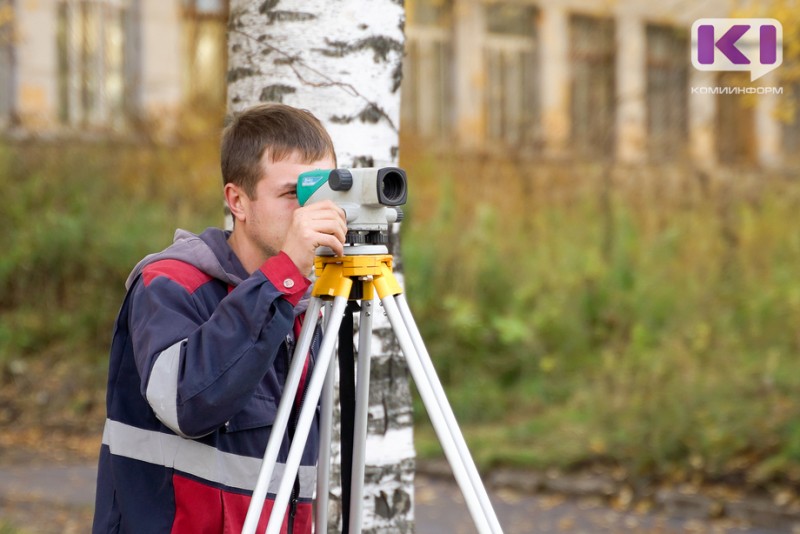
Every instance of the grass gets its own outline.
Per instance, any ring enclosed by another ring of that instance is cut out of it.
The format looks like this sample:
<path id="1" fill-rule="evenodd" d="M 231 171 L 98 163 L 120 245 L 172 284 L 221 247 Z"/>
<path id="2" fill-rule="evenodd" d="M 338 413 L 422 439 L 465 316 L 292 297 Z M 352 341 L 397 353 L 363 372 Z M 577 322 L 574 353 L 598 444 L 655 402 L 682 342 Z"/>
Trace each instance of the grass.
<path id="1" fill-rule="evenodd" d="M 569 467 L 595 461 L 611 462 L 637 473 L 658 476 L 697 474 L 710 478 L 743 472 L 755 485 L 776 480 L 800 481 L 800 337 L 797 333 L 800 322 L 800 233 L 791 224 L 800 208 L 800 180 L 796 177 L 724 171 L 709 175 L 686 167 L 614 168 L 598 164 L 531 162 L 431 155 L 405 142 L 402 162 L 410 177 L 410 200 L 402 232 L 402 254 L 409 301 L 457 416 L 481 466 Z M 176 226 L 198 231 L 222 221 L 216 139 L 199 139 L 170 146 L 107 144 L 98 145 L 30 143 L 0 146 L 0 180 L 5 196 L 0 214 L 0 248 L 0 377 L 12 376 L 33 359 L 69 360 L 98 372 L 74 374 L 102 389 L 109 338 L 129 268 L 145 254 L 166 247 Z M 420 413 L 417 445 L 421 456 L 439 455 L 435 438 Z"/>
<path id="2" fill-rule="evenodd" d="M 6 231 L 0 235 L 0 350 L 0 365 L 53 350 L 63 353 L 79 353 L 86 361 L 99 361 L 105 357 L 114 316 L 124 292 L 123 282 L 135 259 L 150 251 L 162 248 L 171 242 L 171 227 L 185 225 L 196 227 L 216 222 L 209 214 L 219 210 L 219 204 L 211 200 L 216 169 L 203 168 L 185 148 L 164 147 L 158 148 L 117 144 L 99 145 L 63 145 L 37 143 L 0 146 L 0 182 L 5 195 L 0 222 Z"/>
<path id="3" fill-rule="evenodd" d="M 124 295 L 124 282 L 131 267 L 144 255 L 169 245 L 175 227 L 199 228 L 219 222 L 220 201 L 214 196 L 219 186 L 212 154 L 191 145 L 161 147 L 108 142 L 96 144 L 31 142 L 0 145 L 0 188 L 4 194 L 0 216 L 0 311 L 0 425 L 22 432 L 37 425 L 72 432 L 97 432 L 103 420 L 108 351 L 116 315 Z"/>
<path id="4" fill-rule="evenodd" d="M 800 206 L 800 182 L 794 177 L 725 173 L 709 176 L 686 169 L 611 169 L 600 165 L 568 166 L 438 159 L 406 162 L 410 176 L 426 181 L 414 193 L 404 233 L 404 261 L 410 302 L 477 459 L 486 466 L 501 464 L 568 467 L 590 461 L 612 461 L 640 474 L 666 476 L 689 469 L 711 478 L 745 470 L 755 483 L 777 477 L 798 481 L 800 406 L 794 398 L 800 384 L 797 325 L 800 320 L 800 280 L 791 274 L 800 260 L 800 236 L 790 222 Z M 438 454 L 431 431 L 422 428 L 420 454 Z"/>

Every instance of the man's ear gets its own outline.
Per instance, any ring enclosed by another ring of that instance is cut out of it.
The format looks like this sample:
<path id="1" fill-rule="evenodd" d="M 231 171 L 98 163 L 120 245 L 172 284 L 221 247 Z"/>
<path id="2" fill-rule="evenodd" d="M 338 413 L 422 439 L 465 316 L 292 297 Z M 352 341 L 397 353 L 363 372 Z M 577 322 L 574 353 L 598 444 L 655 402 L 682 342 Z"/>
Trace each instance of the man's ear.
<path id="1" fill-rule="evenodd" d="M 249 199 L 243 190 L 238 186 L 229 182 L 224 188 L 224 194 L 227 205 L 232 215 L 233 221 L 245 221 L 246 217 L 245 205 Z"/>

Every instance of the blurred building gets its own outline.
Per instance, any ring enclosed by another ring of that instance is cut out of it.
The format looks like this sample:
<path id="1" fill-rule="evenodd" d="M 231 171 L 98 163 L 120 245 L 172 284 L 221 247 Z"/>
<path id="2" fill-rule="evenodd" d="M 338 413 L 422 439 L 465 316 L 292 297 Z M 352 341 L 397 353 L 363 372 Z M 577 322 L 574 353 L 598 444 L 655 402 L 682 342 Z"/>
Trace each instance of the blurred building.
<path id="1" fill-rule="evenodd" d="M 407 49 L 403 87 L 403 132 L 449 147 L 488 153 L 563 159 L 602 159 L 634 164 L 690 160 L 701 166 L 728 164 L 780 167 L 797 158 L 800 141 L 800 120 L 785 111 L 800 107 L 800 86 L 781 80 L 780 68 L 753 83 L 783 88 L 784 94 L 760 95 L 693 93 L 692 87 L 751 86 L 747 73 L 725 74 L 698 71 L 691 66 L 689 29 L 696 18 L 729 16 L 729 1 L 645 0 L 407 0 Z M 0 127 L 51 132 L 122 130 L 136 124 L 164 121 L 180 106 L 218 104 L 224 101 L 226 0 L 0 0 Z"/>
<path id="2" fill-rule="evenodd" d="M 690 61 L 690 28 L 697 18 L 730 16 L 731 3 L 724 0 L 680 1 L 619 0 L 604 2 L 593 0 L 502 1 L 480 0 L 408 0 L 407 5 L 407 61 L 404 67 L 404 125 L 419 135 L 491 152 L 504 151 L 551 158 L 613 159 L 624 163 L 654 163 L 689 159 L 702 166 L 728 164 L 778 167 L 788 164 L 800 147 L 800 117 L 787 120 L 786 109 L 797 108 L 799 90 L 780 79 L 780 68 L 751 84 L 748 73 L 723 74 L 695 70 Z M 708 87 L 754 85 L 783 87 L 783 95 L 703 94 Z M 770 16 L 768 12 L 752 16 Z"/>
<path id="3" fill-rule="evenodd" d="M 135 126 L 156 124 L 170 119 L 181 106 L 194 103 L 215 105 L 224 102 L 227 9 L 225 0 L 0 0 L 0 128 L 42 134 L 62 134 L 124 132 Z"/>

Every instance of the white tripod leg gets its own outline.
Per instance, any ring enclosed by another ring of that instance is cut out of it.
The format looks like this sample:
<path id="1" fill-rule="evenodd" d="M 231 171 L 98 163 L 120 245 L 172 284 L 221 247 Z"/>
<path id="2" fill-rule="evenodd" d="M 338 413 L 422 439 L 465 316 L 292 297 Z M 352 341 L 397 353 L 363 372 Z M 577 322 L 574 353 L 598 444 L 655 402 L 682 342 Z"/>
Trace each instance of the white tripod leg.
<path id="1" fill-rule="evenodd" d="M 381 300 L 398 342 L 406 358 L 408 366 L 446 457 L 450 463 L 453 474 L 459 486 L 475 525 L 480 534 L 493 534 L 503 532 L 492 528 L 490 521 L 482 505 L 472 478 L 456 444 L 455 436 L 451 433 L 434 389 L 434 385 L 429 381 L 420 357 L 417 353 L 414 343 L 393 295 L 387 295 Z"/>
<path id="2" fill-rule="evenodd" d="M 326 445 L 332 442 L 332 429 L 334 394 L 335 366 L 331 358 L 323 388 L 320 404 L 321 409 L 320 422 L 320 442 L 321 444 L 317 472 L 316 504 L 315 517 L 315 534 L 326 534 L 327 530 L 331 461 L 331 448 Z M 326 305 L 326 323 L 330 317 L 331 305 Z"/>
<path id="3" fill-rule="evenodd" d="M 339 328 L 344 310 L 347 304 L 348 297 L 338 296 L 334 299 L 332 312 L 322 340 L 318 358 L 310 379 L 304 402 L 301 409 L 294 436 L 286 462 L 286 467 L 278 489 L 273 507 L 266 530 L 266 534 L 278 534 L 280 530 L 297 473 L 316 410 L 317 403 L 333 356 Z M 320 446 L 328 446 L 323 442 Z"/>
<path id="4" fill-rule="evenodd" d="M 364 476 L 365 469 L 367 425 L 368 421 L 370 369 L 371 359 L 372 319 L 373 302 L 369 300 L 363 300 L 361 309 L 359 325 L 359 341 L 357 371 L 353 450 L 350 503 L 349 534 L 360 534 L 362 523 Z"/>
<path id="5" fill-rule="evenodd" d="M 301 378 L 306 356 L 310 348 L 322 303 L 321 299 L 314 297 L 310 301 L 305 320 L 298 339 L 284 388 L 284 392 L 279 404 L 264 456 L 241 534 L 254 534 L 260 517 L 267 494 L 279 451 L 288 422 L 296 392 Z"/>
<path id="6" fill-rule="evenodd" d="M 484 512 L 494 533 L 502 532 L 502 529 L 483 485 L 479 474 L 470 454 L 451 407 L 448 401 L 431 359 L 404 295 L 400 294 L 395 299 L 402 317 L 412 339 L 417 355 L 446 422 L 448 430 L 453 437 L 460 457 L 479 499 Z"/>

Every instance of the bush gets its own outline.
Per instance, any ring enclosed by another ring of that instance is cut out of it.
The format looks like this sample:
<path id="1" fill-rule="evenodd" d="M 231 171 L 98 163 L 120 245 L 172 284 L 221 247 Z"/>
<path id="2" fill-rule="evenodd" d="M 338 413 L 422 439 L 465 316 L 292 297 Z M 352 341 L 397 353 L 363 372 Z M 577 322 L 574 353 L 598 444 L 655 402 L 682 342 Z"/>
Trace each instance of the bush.
<path id="1" fill-rule="evenodd" d="M 547 164 L 430 156 L 418 151 L 402 161 L 409 174 L 410 203 L 402 231 L 404 277 L 411 306 L 458 417 L 480 463 L 563 467 L 601 459 L 644 474 L 717 477 L 740 470 L 757 483 L 782 478 L 800 482 L 800 358 L 800 280 L 795 274 L 800 261 L 800 235 L 791 224 L 800 209 L 800 181 L 792 177 L 722 173 L 708 175 L 682 168 L 625 169 L 586 164 Z M 0 223 L 0 370 L 13 371 L 33 358 L 72 360 L 104 370 L 113 324 L 129 270 L 143 255 L 167 247 L 177 226 L 197 231 L 222 221 L 217 140 L 200 140 L 173 145 L 7 143 L 0 147 L 0 185 L 5 194 Z M 434 450 L 432 433 L 421 424 L 420 452 Z"/>
<path id="2" fill-rule="evenodd" d="M 800 208 L 800 182 L 795 178 L 750 174 L 706 175 L 682 168 L 618 169 L 603 166 L 509 163 L 463 158 L 457 161 L 418 159 L 404 162 L 409 173 L 411 206 L 403 231 L 405 277 L 411 305 L 460 421 L 465 425 L 482 462 L 570 466 L 593 459 L 611 460 L 638 472 L 662 474 L 689 469 L 716 476 L 743 468 L 764 478 L 780 475 L 800 480 L 800 401 L 794 393 L 800 386 L 800 336 L 800 278 L 792 275 L 800 261 L 800 235 L 790 223 Z"/>
<path id="3" fill-rule="evenodd" d="M 124 282 L 132 266 L 145 254 L 168 246 L 174 227 L 184 225 L 196 230 L 221 221 L 220 181 L 209 157 L 195 159 L 194 154 L 215 154 L 209 146 L 160 147 L 118 144 L 43 143 L 37 142 L 0 145 L 0 184 L 5 196 L 0 224 L 5 230 L 0 237 L 0 366 L 36 355 L 68 356 L 87 362 L 101 362 L 106 357 L 114 319 L 124 293 Z"/>

